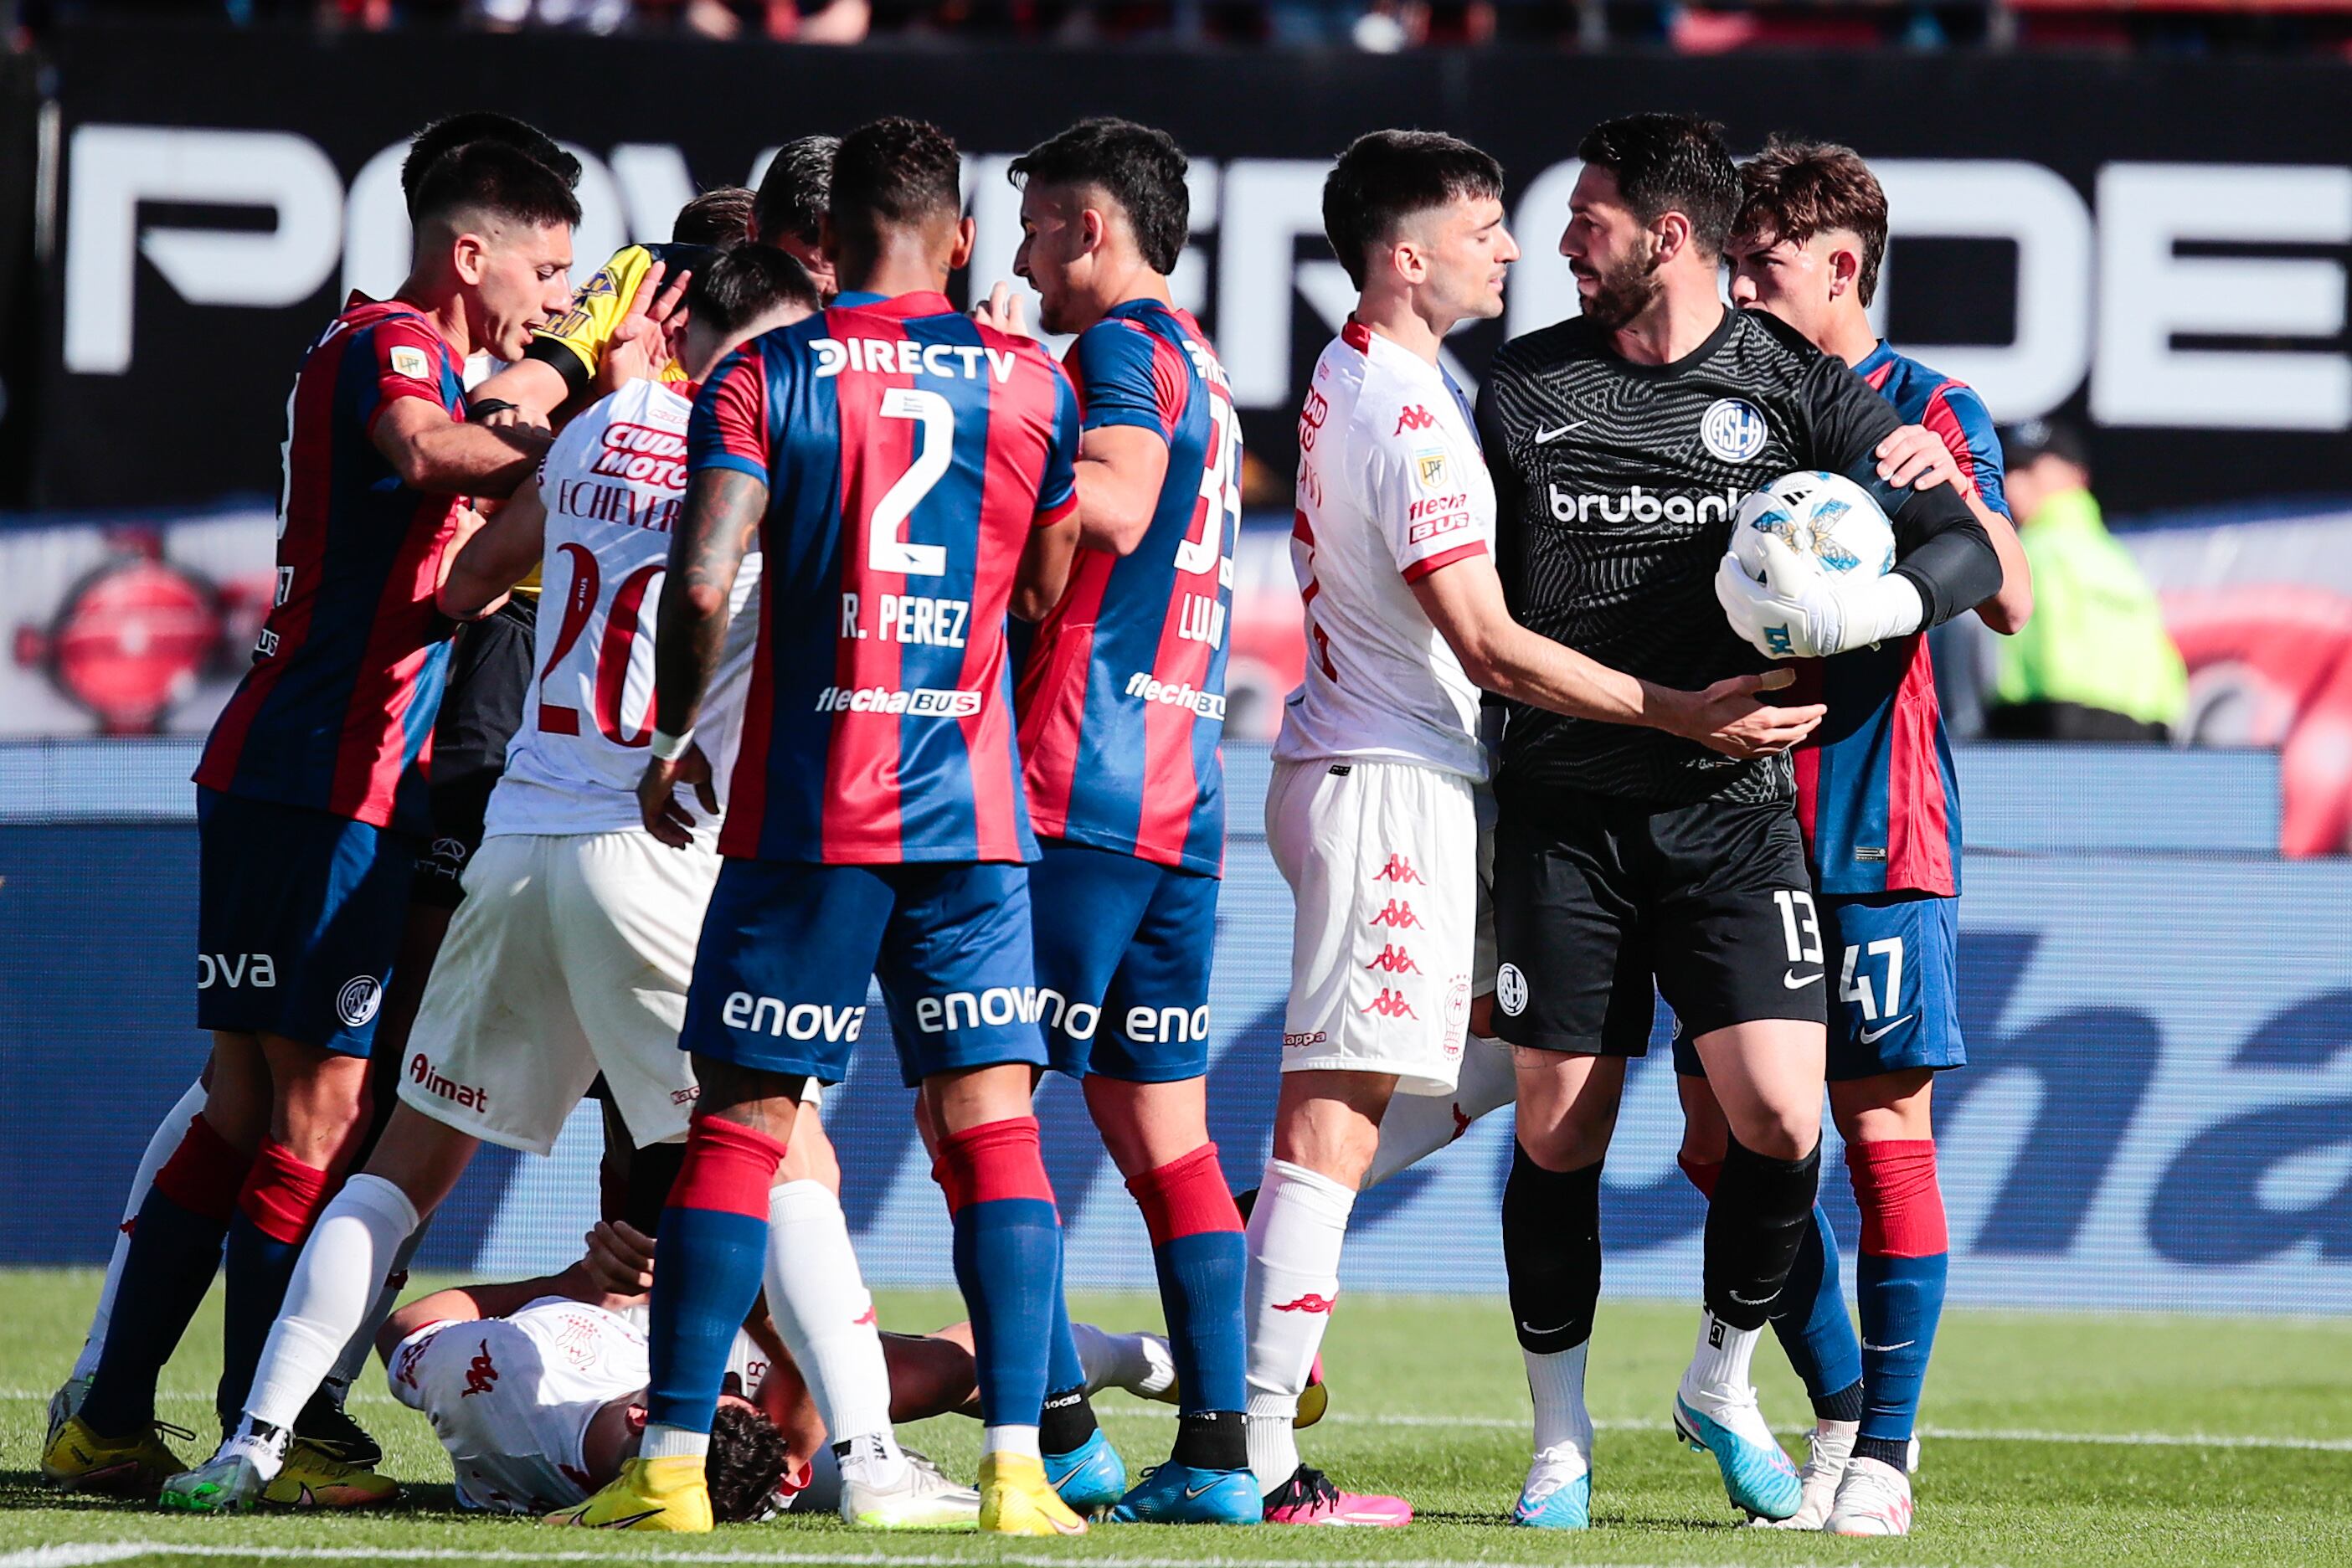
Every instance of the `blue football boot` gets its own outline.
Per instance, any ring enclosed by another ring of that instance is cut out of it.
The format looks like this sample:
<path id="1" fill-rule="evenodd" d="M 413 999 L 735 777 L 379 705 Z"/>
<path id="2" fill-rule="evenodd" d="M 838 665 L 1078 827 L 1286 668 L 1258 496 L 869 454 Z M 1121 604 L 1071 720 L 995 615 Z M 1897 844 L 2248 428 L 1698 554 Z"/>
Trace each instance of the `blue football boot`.
<path id="1" fill-rule="evenodd" d="M 1591 1485 L 1591 1469 L 1581 1455 L 1548 1449 L 1538 1454 L 1509 1518 L 1513 1525 L 1542 1529 L 1580 1530 L 1589 1528 Z"/>
<path id="2" fill-rule="evenodd" d="M 1794 1515 L 1802 1504 L 1802 1483 L 1798 1469 L 1776 1441 L 1758 1408 L 1753 1388 L 1695 1391 L 1687 1383 L 1677 1392 L 1674 1407 L 1675 1428 L 1683 1441 L 1714 1455 L 1730 1502 L 1751 1516 L 1770 1521 Z"/>
<path id="3" fill-rule="evenodd" d="M 1253 1471 L 1246 1469 L 1209 1469 L 1171 1462 L 1147 1469 L 1140 1482 L 1119 1501 L 1108 1517 L 1113 1521 L 1177 1524 L 1256 1524 L 1262 1521 L 1263 1503 Z"/>
<path id="4" fill-rule="evenodd" d="M 1076 1449 L 1065 1453 L 1042 1456 L 1047 1480 L 1069 1508 L 1083 1517 L 1118 1504 L 1127 1490 L 1128 1477 L 1123 1461 L 1099 1427 Z"/>

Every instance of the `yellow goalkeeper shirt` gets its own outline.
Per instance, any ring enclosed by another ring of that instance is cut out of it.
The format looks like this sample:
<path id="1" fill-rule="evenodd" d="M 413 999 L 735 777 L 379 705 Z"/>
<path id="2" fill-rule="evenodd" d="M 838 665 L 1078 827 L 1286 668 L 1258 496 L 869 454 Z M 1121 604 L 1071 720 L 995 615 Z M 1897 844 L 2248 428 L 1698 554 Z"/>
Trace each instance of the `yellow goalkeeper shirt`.
<path id="1" fill-rule="evenodd" d="M 648 271 L 657 263 L 667 264 L 666 280 L 674 281 L 680 272 L 699 267 L 720 254 L 713 246 L 666 242 L 631 245 L 615 253 L 575 294 L 569 312 L 552 327 L 537 331 L 524 357 L 551 365 L 563 376 L 571 395 L 577 395 L 592 383 L 604 350 Z M 682 368 L 673 361 L 662 368 L 663 381 L 677 383 L 688 380 Z"/>

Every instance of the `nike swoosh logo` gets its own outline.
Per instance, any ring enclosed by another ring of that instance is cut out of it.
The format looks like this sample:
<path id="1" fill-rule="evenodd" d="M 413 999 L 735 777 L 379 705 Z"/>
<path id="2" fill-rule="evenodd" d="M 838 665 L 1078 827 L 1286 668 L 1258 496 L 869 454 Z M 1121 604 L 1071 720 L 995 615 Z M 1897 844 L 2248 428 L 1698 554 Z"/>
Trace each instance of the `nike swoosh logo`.
<path id="1" fill-rule="evenodd" d="M 1198 1500 L 1220 1483 L 1213 1480 L 1197 1487 L 1188 1487 L 1184 1489 L 1183 1495 L 1187 1500 Z"/>
<path id="2" fill-rule="evenodd" d="M 1905 1015 L 1874 1029 L 1865 1029 L 1859 1031 L 1858 1038 L 1862 1043 L 1873 1043 L 1901 1025 L 1910 1020 L 1913 1015 Z"/>
<path id="3" fill-rule="evenodd" d="M 1532 439 L 1536 444 L 1545 444 L 1556 440 L 1583 426 L 1588 421 L 1577 421 L 1549 429 L 1539 427 Z"/>
<path id="4" fill-rule="evenodd" d="M 1865 1341 L 1863 1344 L 1863 1348 L 1869 1351 L 1880 1353 L 1887 1353 L 1912 1346 L 1916 1341 L 1899 1342 L 1890 1344 L 1872 1344 Z"/>
<path id="5" fill-rule="evenodd" d="M 1530 1334 L 1542 1335 L 1561 1332 L 1568 1327 L 1573 1320 L 1564 1321 L 1561 1324 L 1547 1329 L 1540 1329 L 1523 1321 L 1518 1323 L 1521 1330 Z"/>
<path id="6" fill-rule="evenodd" d="M 635 1524 L 659 1516 L 666 1510 L 656 1507 L 633 1514 L 615 1518 L 591 1527 L 610 1530 L 622 1530 L 629 1528 Z M 586 1522 L 583 1519 L 574 1522 Z"/>
<path id="7" fill-rule="evenodd" d="M 1775 1295 L 1752 1299 L 1744 1296 L 1733 1290 L 1728 1292 L 1732 1301 L 1739 1304 L 1750 1306 L 1768 1304 L 1776 1299 Z"/>
<path id="8" fill-rule="evenodd" d="M 1784 988 L 1793 990 L 1822 980 L 1825 972 L 1819 971 L 1801 977 L 1792 970 L 1784 971 L 1783 982 Z"/>

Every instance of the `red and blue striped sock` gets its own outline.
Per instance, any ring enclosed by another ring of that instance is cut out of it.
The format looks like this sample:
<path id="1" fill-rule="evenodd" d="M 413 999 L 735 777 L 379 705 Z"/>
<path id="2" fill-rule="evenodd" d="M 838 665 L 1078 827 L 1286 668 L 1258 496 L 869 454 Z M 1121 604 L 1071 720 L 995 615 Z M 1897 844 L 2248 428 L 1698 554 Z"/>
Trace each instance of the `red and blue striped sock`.
<path id="1" fill-rule="evenodd" d="M 940 1139 L 939 1170 L 953 1223 L 953 1267 L 972 1322 L 982 1419 L 987 1427 L 1035 1427 L 1040 1420 L 1046 1385 L 1056 1301 L 1061 1294 L 1061 1235 L 1057 1211 L 1042 1159 L 1037 1121 L 1031 1115 L 976 1125 Z"/>
<path id="2" fill-rule="evenodd" d="M 1246 1326 L 1244 1302 L 1247 1243 L 1213 1142 L 1129 1181 L 1128 1186 L 1141 1209 L 1150 1233 L 1180 1391 L 1180 1430 L 1174 1456 L 1178 1462 L 1202 1469 L 1241 1469 L 1247 1465 L 1242 1417 L 1246 1403 Z"/>
<path id="3" fill-rule="evenodd" d="M 709 1432 L 733 1341 L 760 1291 L 767 1244 L 771 1187 L 786 1145 L 751 1127 L 701 1114 L 691 1121 L 684 1159 L 671 1190 L 659 1229 L 659 1260 L 651 1298 L 647 1423 L 702 1435 Z"/>
<path id="4" fill-rule="evenodd" d="M 251 1385 L 267 1338 L 278 1314 L 303 1244 L 315 1220 L 330 1201 L 335 1185 L 328 1171 L 308 1165 L 275 1140 L 265 1139 L 238 1197 L 237 1209 L 226 1233 L 223 1373 L 216 1390 L 216 1408 L 226 1428 L 233 1430 L 248 1399 Z"/>
<path id="5" fill-rule="evenodd" d="M 253 1157 L 227 1144 L 200 1114 L 193 1118 L 179 1145 L 158 1171 L 136 1219 L 104 1346 L 80 1416 L 98 1435 L 118 1438 L 136 1435 L 153 1419 L 155 1382 L 200 1304 L 220 1263 L 222 1245 Z"/>
<path id="6" fill-rule="evenodd" d="M 1904 1469 L 1945 1294 L 1948 1265 L 1948 1227 L 1932 1139 L 1863 1143 L 1849 1145 L 1845 1157 L 1863 1222 L 1857 1278 L 1865 1403 L 1854 1454 Z"/>

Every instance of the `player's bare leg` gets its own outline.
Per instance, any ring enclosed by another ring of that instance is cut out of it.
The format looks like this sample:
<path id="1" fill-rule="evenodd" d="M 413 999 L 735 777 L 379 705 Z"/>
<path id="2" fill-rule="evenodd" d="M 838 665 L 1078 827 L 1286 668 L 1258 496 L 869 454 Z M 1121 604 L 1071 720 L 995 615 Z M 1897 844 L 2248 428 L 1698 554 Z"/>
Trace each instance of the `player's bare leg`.
<path id="1" fill-rule="evenodd" d="M 1512 1511 L 1513 1523 L 1539 1528 L 1584 1529 L 1589 1523 L 1593 1431 L 1584 1396 L 1586 1364 L 1601 1278 L 1600 1189 L 1602 1165 L 1622 1097 L 1626 1059 L 1518 1048 L 1513 1049 L 1517 1100 L 1515 1151 L 1502 1202 L 1502 1234 L 1513 1317 L 1533 1401 L 1535 1452 L 1526 1484 Z"/>
<path id="2" fill-rule="evenodd" d="M 1354 1199 L 1378 1147 L 1380 1124 L 1397 1089 L 1396 1074 L 1340 1069 L 1286 1072 L 1280 1082 L 1272 1152 L 1249 1222 L 1245 1303 L 1251 1329 L 1248 1357 L 1248 1452 L 1272 1522 L 1339 1522 L 1339 1514 L 1366 1513 L 1347 1522 L 1397 1524 L 1410 1520 L 1410 1509 L 1398 1499 L 1361 1498 L 1341 1492 L 1299 1460 L 1294 1425 L 1299 1398 L 1336 1303 L 1339 1262 Z"/>
<path id="3" fill-rule="evenodd" d="M 1830 1084 L 1831 1111 L 1846 1143 L 1846 1159 L 1863 1223 L 1857 1277 L 1864 1406 L 1859 1436 L 1824 1528 L 1842 1535 L 1906 1535 L 1913 1511 L 1909 1473 L 1918 1399 L 1942 1307 L 1948 1260 L 1948 1227 L 1937 1178 L 1931 1113 L 1933 1071 L 1915 1068 Z"/>
<path id="4" fill-rule="evenodd" d="M 1789 1518 L 1801 1506 L 1801 1482 L 1757 1408 L 1750 1375 L 1753 1349 L 1811 1227 L 1818 1178 L 1825 1030 L 1818 1022 L 1762 1019 L 1700 1034 L 1692 1041 L 1730 1130 L 1726 1156 L 1708 1210 L 1705 1247 L 1705 1300 L 1697 1345 L 1675 1402 L 1676 1427 L 1689 1441 L 1714 1453 L 1732 1501 L 1755 1517 Z"/>

